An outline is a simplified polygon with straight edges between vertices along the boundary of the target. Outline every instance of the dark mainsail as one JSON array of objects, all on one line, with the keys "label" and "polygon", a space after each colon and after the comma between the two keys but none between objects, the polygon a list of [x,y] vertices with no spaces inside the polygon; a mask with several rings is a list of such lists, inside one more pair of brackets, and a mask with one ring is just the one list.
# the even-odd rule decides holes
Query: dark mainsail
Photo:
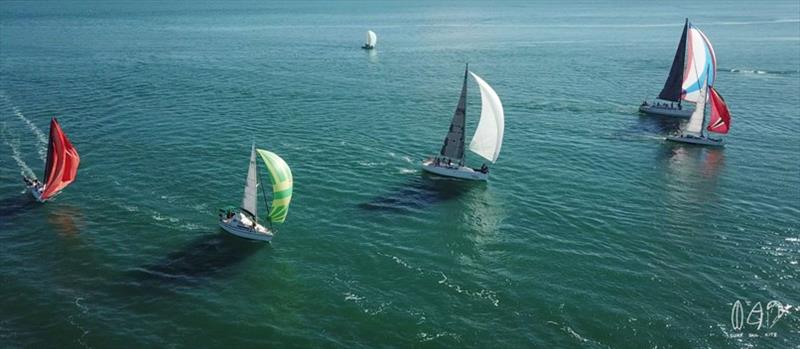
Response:
[{"label": "dark mainsail", "polygon": [[462,162],[464,158],[465,136],[465,118],[466,108],[467,86],[467,79],[468,65],[465,71],[463,84],[460,98],[451,123],[449,130],[439,155]]},{"label": "dark mainsail", "polygon": [[663,88],[658,97],[659,99],[677,102],[681,102],[684,66],[685,62],[686,46],[688,23],[688,19],[686,19],[685,25],[668,77]]}]

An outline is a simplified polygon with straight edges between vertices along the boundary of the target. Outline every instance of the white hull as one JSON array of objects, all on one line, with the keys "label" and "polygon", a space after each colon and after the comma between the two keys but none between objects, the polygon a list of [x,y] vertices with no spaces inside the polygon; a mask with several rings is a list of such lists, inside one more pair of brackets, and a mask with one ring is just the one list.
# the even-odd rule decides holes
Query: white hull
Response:
[{"label": "white hull", "polygon": [[666,140],[675,142],[679,142],[699,145],[716,146],[724,146],[724,139],[716,139],[705,137],[700,137],[681,135],[675,136],[667,136]]},{"label": "white hull", "polygon": [[40,186],[30,186],[28,187],[32,195],[38,202],[43,203],[47,201],[42,199],[43,190],[44,188]]},{"label": "white hull", "polygon": [[273,234],[269,229],[259,224],[255,224],[240,213],[239,213],[228,219],[221,219],[219,224],[222,229],[236,236],[248,239],[262,241],[271,241]]},{"label": "white hull", "polygon": [[639,107],[639,111],[646,114],[664,116],[682,118],[690,118],[693,111],[692,109],[682,109],[659,107],[651,105],[645,106],[643,105]]},{"label": "white hull", "polygon": [[488,178],[488,173],[480,172],[468,167],[463,166],[459,166],[435,165],[432,160],[425,160],[422,165],[422,169],[427,172],[443,176],[471,180],[486,181]]}]

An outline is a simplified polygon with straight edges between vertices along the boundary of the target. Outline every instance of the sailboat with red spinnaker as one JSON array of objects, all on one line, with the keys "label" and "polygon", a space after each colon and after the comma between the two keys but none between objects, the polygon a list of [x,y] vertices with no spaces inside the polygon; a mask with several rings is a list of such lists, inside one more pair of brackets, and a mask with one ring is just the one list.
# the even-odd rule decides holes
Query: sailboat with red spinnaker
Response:
[{"label": "sailboat with red spinnaker", "polygon": [[59,123],[56,118],[51,118],[50,131],[46,161],[44,172],[44,179],[42,183],[38,179],[23,177],[31,193],[37,201],[44,202],[52,198],[58,194],[75,180],[80,161],[80,158],[77,151],[63,131]]}]

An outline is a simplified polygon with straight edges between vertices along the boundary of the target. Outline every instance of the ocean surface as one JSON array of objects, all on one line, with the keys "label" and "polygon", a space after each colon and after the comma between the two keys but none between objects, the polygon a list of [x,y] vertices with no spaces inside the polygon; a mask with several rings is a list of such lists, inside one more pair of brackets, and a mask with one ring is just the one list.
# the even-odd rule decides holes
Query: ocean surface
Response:
[{"label": "ocean surface", "polygon": [[[0,347],[209,347],[630,348],[799,348],[800,335],[800,5],[797,1],[597,2],[138,2],[1,1],[0,12]],[[706,33],[717,51],[717,89],[725,98],[734,117],[726,148],[714,149],[666,143],[662,138],[679,127],[679,121],[638,115],[638,104],[661,91],[686,17]],[[454,111],[466,64],[496,89],[506,109],[505,143],[488,183],[464,183],[421,174],[419,161],[438,152]],[[292,168],[296,187],[288,218],[270,245],[231,237],[217,227],[217,208],[240,203],[251,143],[281,155]],[[49,120],[56,116],[83,160],[75,183],[48,204],[38,204],[25,192],[21,174],[42,176]],[[469,81],[468,138],[474,130],[481,106],[477,84]],[[359,49],[369,28],[379,35],[376,51]],[[470,153],[468,163],[476,168],[484,161]]]}]

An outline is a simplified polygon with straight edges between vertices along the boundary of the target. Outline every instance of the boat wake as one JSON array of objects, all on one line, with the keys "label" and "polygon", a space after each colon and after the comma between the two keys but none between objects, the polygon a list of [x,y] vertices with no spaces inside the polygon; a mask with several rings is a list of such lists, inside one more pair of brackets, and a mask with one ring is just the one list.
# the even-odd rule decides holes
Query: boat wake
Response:
[{"label": "boat wake", "polygon": [[400,174],[410,174],[417,173],[417,170],[414,169],[400,168],[399,171]]},{"label": "boat wake", "polygon": [[454,333],[450,332],[443,332],[430,334],[425,332],[420,332],[416,334],[420,342],[426,342],[430,341],[435,340],[441,337],[451,337],[456,340],[460,342],[462,337]]},{"label": "boat wake", "polygon": [[20,174],[27,177],[32,178],[36,178],[34,172],[27,163],[23,160],[21,152],[19,150],[19,141],[16,137],[11,141],[9,141],[10,136],[7,131],[5,121],[0,132],[4,141],[4,143],[10,147],[12,152],[12,157],[15,161],[20,169]]},{"label": "boat wake", "polygon": [[431,278],[440,278],[436,283],[460,294],[462,294],[474,298],[490,302],[495,307],[499,306],[500,301],[495,292],[490,290],[482,289],[477,291],[468,289],[451,281],[450,280],[445,273],[436,270],[430,271],[423,270],[422,268],[413,266],[407,262],[398,257],[378,252],[379,255],[390,258],[399,265],[420,275],[427,276]]},{"label": "boat wake", "polygon": [[45,156],[47,151],[47,147],[48,141],[47,137],[34,123],[24,116],[24,115],[16,106],[12,106],[13,111],[18,118],[23,121],[36,137],[39,143],[37,148],[41,160],[45,162]]},{"label": "boat wake", "polygon": [[734,73],[743,74],[766,75],[794,75],[800,73],[800,70],[792,70],[774,71],[754,69],[725,68],[720,68],[719,71]]}]

